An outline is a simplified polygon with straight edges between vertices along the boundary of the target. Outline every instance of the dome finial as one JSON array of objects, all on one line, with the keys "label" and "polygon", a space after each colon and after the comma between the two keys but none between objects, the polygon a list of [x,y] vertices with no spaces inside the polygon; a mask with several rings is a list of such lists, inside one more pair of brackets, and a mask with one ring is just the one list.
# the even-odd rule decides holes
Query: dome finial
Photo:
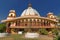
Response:
[{"label": "dome finial", "polygon": [[32,7],[32,4],[30,3],[29,2],[28,7]]}]

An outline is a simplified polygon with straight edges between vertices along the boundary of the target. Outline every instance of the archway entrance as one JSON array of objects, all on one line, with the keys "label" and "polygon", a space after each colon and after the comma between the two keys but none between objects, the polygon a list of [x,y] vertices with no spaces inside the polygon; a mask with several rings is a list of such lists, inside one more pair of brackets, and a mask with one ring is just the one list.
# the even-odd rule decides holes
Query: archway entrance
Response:
[{"label": "archway entrance", "polygon": [[47,30],[48,32],[52,30],[51,28],[46,28],[46,32]]},{"label": "archway entrance", "polygon": [[18,33],[19,34],[23,34],[24,32],[24,28],[19,28],[21,29],[17,29]]}]

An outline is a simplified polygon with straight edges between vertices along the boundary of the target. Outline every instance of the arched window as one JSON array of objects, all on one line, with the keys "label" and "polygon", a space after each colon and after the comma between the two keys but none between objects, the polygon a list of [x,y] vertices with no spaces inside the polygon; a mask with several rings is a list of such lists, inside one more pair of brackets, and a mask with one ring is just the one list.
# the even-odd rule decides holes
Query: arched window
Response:
[{"label": "arched window", "polygon": [[14,14],[11,14],[11,18],[13,15]]}]

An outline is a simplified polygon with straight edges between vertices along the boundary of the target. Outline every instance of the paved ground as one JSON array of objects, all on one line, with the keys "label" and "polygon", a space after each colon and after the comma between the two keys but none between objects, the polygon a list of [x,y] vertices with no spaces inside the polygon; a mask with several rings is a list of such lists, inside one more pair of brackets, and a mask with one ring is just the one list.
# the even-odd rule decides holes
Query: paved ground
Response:
[{"label": "paved ground", "polygon": [[25,38],[21,36],[13,35],[14,36],[9,37],[11,36],[5,37],[0,38],[0,40],[53,40],[53,37],[51,37],[44,35],[40,35],[40,37],[38,38],[31,39]]},{"label": "paved ground", "polygon": [[48,36],[44,35],[40,35],[40,40],[53,40],[53,37]]}]

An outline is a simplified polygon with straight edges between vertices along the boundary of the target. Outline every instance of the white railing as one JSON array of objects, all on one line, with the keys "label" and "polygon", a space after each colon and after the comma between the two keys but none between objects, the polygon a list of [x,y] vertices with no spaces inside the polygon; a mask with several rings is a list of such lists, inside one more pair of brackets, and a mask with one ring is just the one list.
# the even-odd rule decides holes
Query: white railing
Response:
[{"label": "white railing", "polygon": [[8,35],[8,33],[0,33],[0,37],[4,37]]},{"label": "white railing", "polygon": [[38,38],[39,37],[39,33],[26,33],[25,36],[25,38]]}]

